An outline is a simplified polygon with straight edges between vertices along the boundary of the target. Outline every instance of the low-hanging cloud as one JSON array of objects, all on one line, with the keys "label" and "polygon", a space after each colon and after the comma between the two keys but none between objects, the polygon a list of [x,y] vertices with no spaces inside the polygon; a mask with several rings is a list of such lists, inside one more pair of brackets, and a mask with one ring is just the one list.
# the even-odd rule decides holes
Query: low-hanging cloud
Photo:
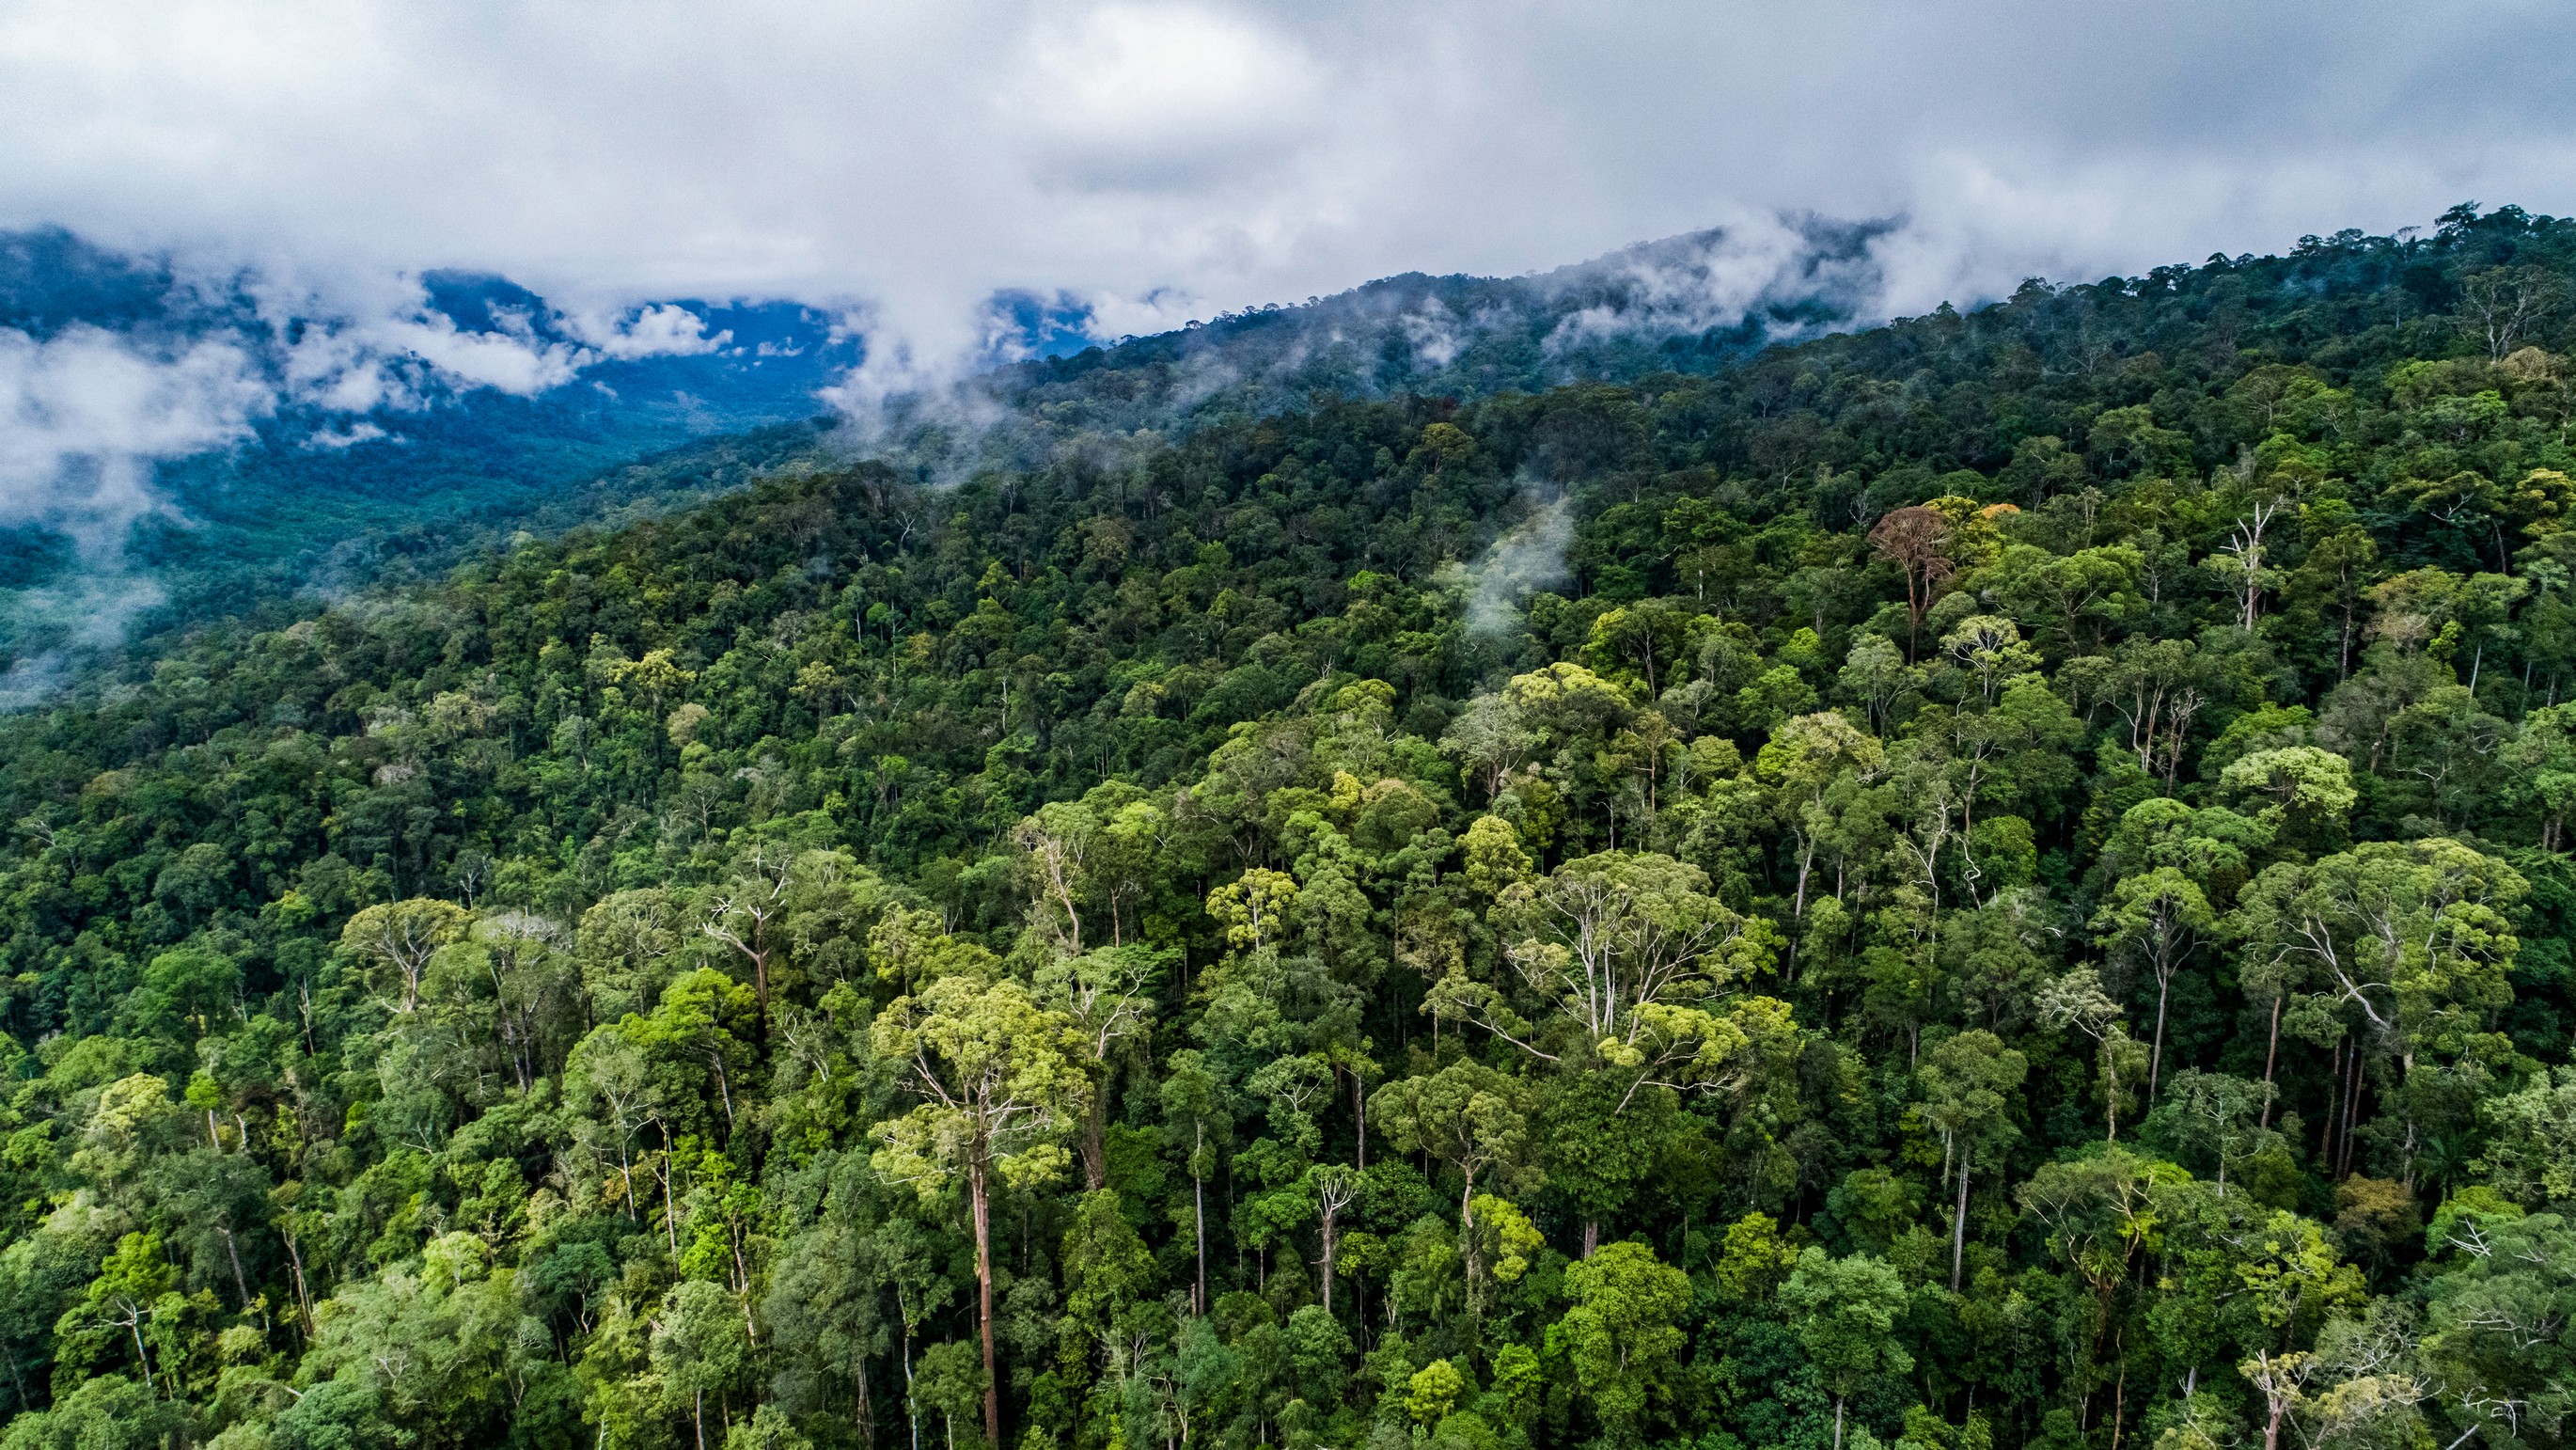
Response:
[{"label": "low-hanging cloud", "polygon": [[[947,374],[894,339],[877,339],[871,360],[822,395],[847,419],[839,440],[854,451],[884,457],[931,483],[955,482],[985,468],[1023,467],[1078,456],[1090,470],[1113,470],[1153,440],[1216,420],[1303,406],[1320,391],[1348,397],[1471,396],[1672,369],[1674,340],[1691,340],[1690,367],[1716,366],[1761,346],[1877,316],[1886,275],[1877,254],[1892,225],[1793,216],[1681,234],[1520,278],[1393,276],[1300,307],[1251,309],[1142,340],[1121,362],[1125,387],[1085,389],[1078,372],[1008,368],[966,376]],[[986,367],[1031,357],[1039,339],[1098,335],[1101,312],[1064,292],[1049,299],[1022,293],[995,298],[975,363]]]},{"label": "low-hanging cloud", "polygon": [[151,482],[157,462],[219,447],[246,436],[253,420],[273,408],[275,393],[249,353],[229,341],[198,341],[162,351],[94,328],[75,327],[42,341],[16,330],[0,329],[0,527],[33,526],[68,539],[80,560],[60,581],[17,601],[18,610],[45,622],[59,646],[17,659],[0,679],[0,705],[13,705],[48,688],[63,663],[63,650],[113,641],[138,612],[160,602],[159,588],[125,568],[125,543],[137,522],[167,507]]},{"label": "low-hanging cloud", "polygon": [[499,331],[466,331],[445,318],[384,324],[376,336],[399,353],[416,357],[467,387],[484,387],[528,397],[571,381],[595,355],[573,343],[539,339],[525,323]]},{"label": "low-hanging cloud", "polygon": [[385,275],[333,292],[282,287],[254,275],[235,280],[243,291],[258,298],[262,325],[242,341],[270,358],[284,400],[333,412],[422,409],[447,393],[485,388],[525,397],[565,385],[598,362],[707,354],[730,342],[729,333],[708,334],[705,316],[674,302],[538,314],[526,308],[497,307],[477,326],[467,326],[433,306],[418,277]]},{"label": "low-hanging cloud", "polygon": [[[162,463],[245,443],[272,417],[286,440],[312,453],[401,438],[381,421],[486,388],[530,396],[564,384],[598,362],[709,352],[730,338],[707,333],[705,316],[677,304],[595,309],[587,315],[502,307],[469,328],[435,306],[421,277],[345,277],[328,293],[253,270],[181,266],[90,251],[54,234],[0,236],[14,260],[0,295],[15,326],[0,325],[0,528],[50,536],[63,550],[37,583],[0,591],[0,629],[16,651],[0,672],[0,709],[41,697],[82,652],[119,641],[138,616],[165,600],[159,582],[128,562],[136,528],[150,518],[192,526],[158,482]],[[112,279],[93,306],[117,327],[49,315],[44,288],[87,271]],[[27,265],[30,248],[61,258]]]},{"label": "low-hanging cloud", "polygon": [[674,303],[651,303],[626,316],[572,319],[591,346],[603,357],[622,361],[661,356],[692,356],[712,352],[730,340],[730,332],[707,333],[705,317]]},{"label": "low-hanging cloud", "polygon": [[1548,353],[1561,354],[1591,342],[1625,334],[1678,335],[1730,327],[1761,311],[1821,301],[1842,317],[1866,317],[1884,307],[1887,281],[1873,245],[1899,227],[1893,222],[1854,223],[1799,216],[1775,216],[1635,247],[1571,272],[1608,296],[1564,317],[1543,342]]}]

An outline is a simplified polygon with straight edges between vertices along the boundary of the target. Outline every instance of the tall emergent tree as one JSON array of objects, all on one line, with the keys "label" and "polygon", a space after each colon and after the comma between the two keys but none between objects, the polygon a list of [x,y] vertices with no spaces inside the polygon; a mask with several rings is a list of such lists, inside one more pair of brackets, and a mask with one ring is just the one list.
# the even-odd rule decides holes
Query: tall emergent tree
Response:
[{"label": "tall emergent tree", "polygon": [[906,1087],[925,1101],[881,1127],[884,1144],[872,1161],[889,1179],[912,1184],[926,1200],[961,1176],[967,1189],[974,1240],[988,1446],[1002,1446],[1000,1383],[994,1330],[991,1190],[994,1177],[1018,1191],[1042,1185],[1061,1173],[1069,1158],[1061,1140],[1080,1120],[1090,1086],[1081,1065],[1082,1040],[1068,1017],[1039,1006],[1020,982],[961,972],[930,981],[920,992],[893,1001],[871,1026],[870,1045],[878,1058],[903,1064]]}]

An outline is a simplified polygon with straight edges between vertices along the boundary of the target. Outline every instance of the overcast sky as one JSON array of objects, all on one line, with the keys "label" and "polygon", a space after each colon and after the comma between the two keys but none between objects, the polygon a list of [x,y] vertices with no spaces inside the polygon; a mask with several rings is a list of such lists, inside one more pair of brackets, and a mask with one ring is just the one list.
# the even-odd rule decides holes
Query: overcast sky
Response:
[{"label": "overcast sky", "polygon": [[246,257],[322,291],[361,295],[403,272],[444,265],[498,270],[564,299],[736,294],[861,303],[926,350],[963,346],[979,302],[997,288],[1064,289],[1100,304],[1106,331],[1140,331],[1250,302],[1294,301],[1403,269],[1520,273],[1638,240],[1783,209],[1907,219],[1890,251],[1892,312],[1999,293],[2030,272],[2071,278],[2290,244],[2302,233],[2423,223],[2460,199],[2576,210],[2576,8],[2560,3],[1768,4],[910,3],[190,3],[0,0],[0,226],[57,222],[102,239]]}]

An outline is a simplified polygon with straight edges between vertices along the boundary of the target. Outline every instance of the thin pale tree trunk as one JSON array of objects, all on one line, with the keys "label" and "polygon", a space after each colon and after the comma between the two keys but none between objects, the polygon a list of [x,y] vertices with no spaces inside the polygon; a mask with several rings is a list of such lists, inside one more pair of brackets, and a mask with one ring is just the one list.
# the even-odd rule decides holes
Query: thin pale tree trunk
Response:
[{"label": "thin pale tree trunk", "polygon": [[1337,1244],[1336,1213],[1328,1211],[1323,1215],[1322,1234],[1322,1266],[1321,1306],[1328,1317],[1332,1314]]},{"label": "thin pale tree trunk", "polygon": [[1954,1255],[1951,1288],[1953,1293],[1959,1292],[1962,1282],[1965,1216],[1968,1202],[1969,1170],[1967,1155],[1960,1156],[1956,1207],[1954,1218]]},{"label": "thin pale tree trunk", "polygon": [[904,1336],[903,1365],[906,1384],[906,1408],[910,1424],[911,1440],[911,1450],[920,1450],[920,1422],[910,1346],[911,1333],[908,1325]]},{"label": "thin pale tree trunk", "polygon": [[2151,1054],[2149,1101],[2151,1105],[2159,1092],[2161,1054],[2172,973],[2170,969],[2159,970],[2159,997],[2153,1047]]},{"label": "thin pale tree trunk", "polygon": [[1366,1166],[1366,1132],[1363,1089],[1364,1083],[1360,1073],[1355,1069],[1352,1074],[1354,1112],[1357,1135],[1356,1168],[1363,1170]]},{"label": "thin pale tree trunk", "polygon": [[999,1450],[1003,1446],[993,1317],[989,1190],[985,1164],[979,1159],[968,1170],[975,1243],[979,1298],[981,1348],[985,1374],[984,1403],[988,1450]]},{"label": "thin pale tree trunk", "polygon": [[2263,1084],[2264,1099],[2259,1126],[2267,1130],[2273,1107],[2273,1089],[2283,997],[2277,992],[2270,1017],[2269,1041]]},{"label": "thin pale tree trunk", "polygon": [[[1193,1299],[1193,1312],[1206,1313],[1207,1246],[1205,1226],[1204,1191],[1204,1177],[1194,1172],[1194,1223],[1196,1243],[1197,1271]],[[1197,1130],[1198,1152],[1204,1152],[1204,1124],[1199,1124]]]}]

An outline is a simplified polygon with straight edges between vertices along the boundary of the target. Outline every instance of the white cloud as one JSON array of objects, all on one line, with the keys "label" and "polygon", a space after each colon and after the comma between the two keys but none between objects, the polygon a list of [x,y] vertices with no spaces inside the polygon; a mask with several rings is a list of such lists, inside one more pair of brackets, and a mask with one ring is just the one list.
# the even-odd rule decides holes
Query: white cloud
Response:
[{"label": "white cloud", "polygon": [[1435,369],[1446,367],[1464,349],[1466,340],[1452,311],[1435,298],[1428,300],[1420,310],[1406,314],[1399,319],[1399,325],[1416,357],[1424,366]]},{"label": "white cloud", "polygon": [[252,419],[270,410],[274,396],[243,350],[227,341],[203,342],[159,356],[123,338],[82,326],[42,342],[14,329],[0,329],[0,524],[47,523],[84,542],[105,541],[155,507],[138,465],[219,447],[246,435]]},{"label": "white cloud", "polygon": [[[600,360],[707,353],[730,341],[730,332],[707,336],[705,316],[677,303],[540,318],[501,307],[483,329],[467,330],[434,308],[420,278],[360,270],[331,278],[324,289],[300,285],[296,275],[226,269],[201,256],[174,295],[180,320],[117,333],[81,324],[46,338],[0,326],[0,527],[32,527],[67,540],[78,561],[38,587],[9,590],[0,600],[12,640],[44,643],[0,673],[0,709],[38,697],[54,686],[72,651],[118,640],[137,614],[162,602],[159,585],[129,566],[127,551],[138,523],[157,514],[184,528],[190,524],[155,484],[158,463],[241,443],[256,422],[286,407],[326,414],[297,444],[307,452],[334,451],[399,435],[354,414],[431,407],[450,391],[492,388],[526,397],[565,384]],[[246,294],[259,325],[243,325],[228,310]]]},{"label": "white cloud", "polygon": [[533,335],[523,319],[503,318],[519,324],[500,332],[464,331],[442,316],[378,323],[368,330],[372,340],[420,358],[469,387],[486,387],[526,397],[571,381],[596,354],[568,343],[542,341]]},{"label": "white cloud", "polygon": [[[1597,274],[1624,284],[1623,306],[1592,306],[1566,316],[1542,342],[1551,355],[1618,333],[1687,333],[1734,325],[1765,300],[1793,300],[1835,279],[1806,276],[1819,257],[1817,241],[1780,216],[1746,218],[1719,231],[1672,239],[1663,245],[1639,248],[1582,271],[1587,279]],[[1867,278],[1856,279],[1874,293],[1881,284],[1874,263],[1864,262]],[[1861,300],[1874,305],[1881,299],[1873,296]]]},{"label": "white cloud", "polygon": [[655,302],[613,319],[572,319],[599,356],[622,360],[662,356],[687,356],[711,353],[731,341],[730,331],[708,336],[704,317],[678,304]]},{"label": "white cloud", "polygon": [[[2032,8],[1975,0],[1923,3],[1498,5],[971,0],[843,6],[758,0],[713,9],[634,0],[571,7],[520,0],[318,6],[238,0],[24,1],[0,14],[0,222],[58,221],[108,238],[242,250],[318,277],[484,268],[608,315],[653,297],[781,295],[865,308],[902,346],[866,388],[977,355],[985,300],[1002,288],[1072,291],[1117,330],[1326,292],[1396,270],[1527,272],[1645,238],[1791,211],[1908,218],[1889,253],[1896,308],[1999,293],[2030,271],[2086,276],[2291,243],[2302,232],[2421,223],[2462,198],[2576,210],[2576,112],[2532,103],[2576,84],[2576,11],[2533,4],[2295,3]],[[498,386],[528,386],[565,360],[481,343],[452,360]]]},{"label": "white cloud", "polygon": [[382,440],[392,436],[383,428],[362,420],[348,423],[341,427],[326,426],[309,435],[299,446],[308,452],[339,451],[367,442]]},{"label": "white cloud", "polygon": [[1295,39],[1242,14],[1180,4],[1140,5],[1118,3],[1041,18],[1025,39],[1015,70],[998,90],[1000,113],[1035,139],[1040,181],[1070,191],[1163,191],[1195,189],[1266,165],[1294,148],[1323,87],[1312,59]]},{"label": "white cloud", "polygon": [[[13,601],[21,617],[44,622],[43,635],[67,647],[113,642],[137,613],[161,601],[159,588],[124,567],[124,545],[138,522],[166,507],[151,481],[155,463],[232,443],[273,406],[273,393],[247,354],[227,341],[200,342],[177,351],[156,352],[95,329],[74,328],[42,341],[14,329],[0,329],[0,525],[41,527],[70,539],[80,562],[57,582]],[[48,689],[63,660],[58,649],[21,657],[0,680],[0,705],[16,703]]]}]

